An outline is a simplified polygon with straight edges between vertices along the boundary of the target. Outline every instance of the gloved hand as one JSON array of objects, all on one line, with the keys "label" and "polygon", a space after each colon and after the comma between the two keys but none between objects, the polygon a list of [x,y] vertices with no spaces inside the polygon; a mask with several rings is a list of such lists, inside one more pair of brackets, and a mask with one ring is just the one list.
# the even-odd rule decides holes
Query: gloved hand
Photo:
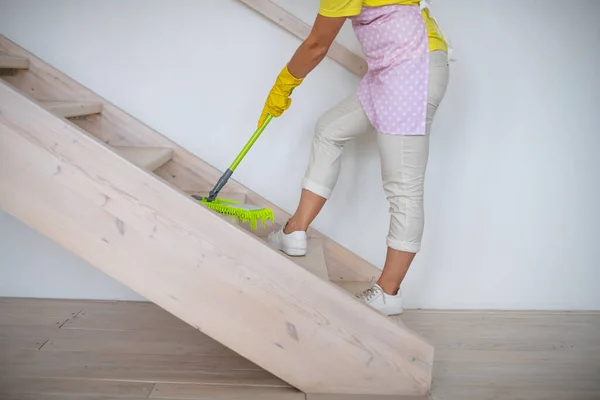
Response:
[{"label": "gloved hand", "polygon": [[290,73],[286,65],[280,73],[276,80],[275,84],[271,90],[267,99],[258,123],[258,127],[262,126],[266,119],[268,114],[270,114],[274,117],[278,117],[282,115],[284,111],[290,107],[292,99],[289,98],[294,88],[298,86],[302,83],[303,79],[297,79]]}]

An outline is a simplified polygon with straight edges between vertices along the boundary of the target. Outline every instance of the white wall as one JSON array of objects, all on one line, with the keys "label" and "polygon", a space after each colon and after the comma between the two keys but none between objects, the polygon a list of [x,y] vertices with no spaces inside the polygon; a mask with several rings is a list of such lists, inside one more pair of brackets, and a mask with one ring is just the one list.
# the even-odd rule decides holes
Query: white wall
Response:
[{"label": "white wall", "polygon": [[[404,285],[407,306],[429,308],[600,309],[600,246],[600,180],[599,55],[598,50],[600,1],[580,0],[576,6],[557,0],[536,1],[449,0],[434,2],[434,12],[453,41],[458,61],[452,65],[450,88],[435,122],[426,187],[426,231],[423,248]],[[0,0],[0,32],[221,169],[226,168],[254,127],[266,95],[278,73],[300,42],[233,0],[107,0],[100,2],[68,0]],[[236,173],[237,179],[289,211],[294,211],[309,151],[313,125],[321,113],[354,90],[359,80],[328,59],[295,91],[293,108],[271,125]],[[108,298],[138,298],[134,294],[7,215],[0,213],[0,295],[21,296]],[[379,175],[379,161],[373,137],[365,137],[348,148],[340,182],[329,204],[315,223],[317,228],[377,265],[383,263],[388,216]],[[308,22],[314,18],[319,0],[281,0],[277,1]],[[351,30],[345,29],[342,41],[356,49]]]}]

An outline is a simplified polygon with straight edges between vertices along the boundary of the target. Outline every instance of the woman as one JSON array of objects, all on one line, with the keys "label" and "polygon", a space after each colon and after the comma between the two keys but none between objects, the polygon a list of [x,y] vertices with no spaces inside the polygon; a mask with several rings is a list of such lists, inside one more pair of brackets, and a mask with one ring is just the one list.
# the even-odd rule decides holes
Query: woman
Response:
[{"label": "woman", "polygon": [[310,35],[299,47],[289,62],[280,73],[268,97],[259,122],[260,127],[269,113],[278,118],[291,104],[290,94],[323,59],[346,19],[350,18],[365,55],[369,70],[361,82],[356,94],[349,97],[324,114],[317,123],[309,164],[303,183],[300,202],[295,213],[282,229],[269,235],[269,243],[291,256],[302,256],[306,254],[307,242],[306,230],[318,214],[333,190],[338,177],[344,144],[356,136],[374,129],[377,133],[384,190],[390,205],[391,220],[387,240],[387,255],[382,273],[376,284],[355,296],[362,301],[386,315],[396,315],[402,312],[402,301],[399,288],[416,254],[420,249],[424,223],[423,200],[424,178],[428,158],[430,126],[436,111],[445,93],[448,80],[448,68],[447,46],[427,7],[421,7],[420,0],[321,0],[319,12]]}]

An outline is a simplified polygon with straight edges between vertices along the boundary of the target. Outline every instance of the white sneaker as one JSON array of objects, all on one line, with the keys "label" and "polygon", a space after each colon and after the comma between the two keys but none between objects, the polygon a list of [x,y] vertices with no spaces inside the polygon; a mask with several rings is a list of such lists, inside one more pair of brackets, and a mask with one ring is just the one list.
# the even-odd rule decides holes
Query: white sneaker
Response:
[{"label": "white sneaker", "polygon": [[401,314],[403,312],[402,299],[400,291],[395,295],[389,295],[385,293],[379,285],[375,284],[374,286],[355,295],[356,298],[380,312],[385,315],[389,316]]},{"label": "white sneaker", "polygon": [[271,232],[268,236],[268,243],[278,249],[290,256],[302,256],[306,255],[307,247],[307,234],[303,231],[297,231],[289,234],[285,234],[282,227],[279,231]]}]

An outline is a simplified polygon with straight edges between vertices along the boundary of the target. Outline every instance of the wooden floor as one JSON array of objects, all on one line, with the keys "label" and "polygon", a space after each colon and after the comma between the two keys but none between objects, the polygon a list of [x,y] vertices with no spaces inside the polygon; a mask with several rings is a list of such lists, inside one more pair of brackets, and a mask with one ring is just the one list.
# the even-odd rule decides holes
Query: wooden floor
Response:
[{"label": "wooden floor", "polygon": [[[0,299],[0,399],[66,399],[104,400],[121,399],[288,400],[303,400],[307,397],[269,373],[225,348],[152,304],[129,302],[96,302],[19,299]],[[404,323],[437,345],[432,400],[511,400],[600,400],[600,313],[450,312],[408,311],[402,317]],[[353,398],[341,395],[340,400]]]}]

